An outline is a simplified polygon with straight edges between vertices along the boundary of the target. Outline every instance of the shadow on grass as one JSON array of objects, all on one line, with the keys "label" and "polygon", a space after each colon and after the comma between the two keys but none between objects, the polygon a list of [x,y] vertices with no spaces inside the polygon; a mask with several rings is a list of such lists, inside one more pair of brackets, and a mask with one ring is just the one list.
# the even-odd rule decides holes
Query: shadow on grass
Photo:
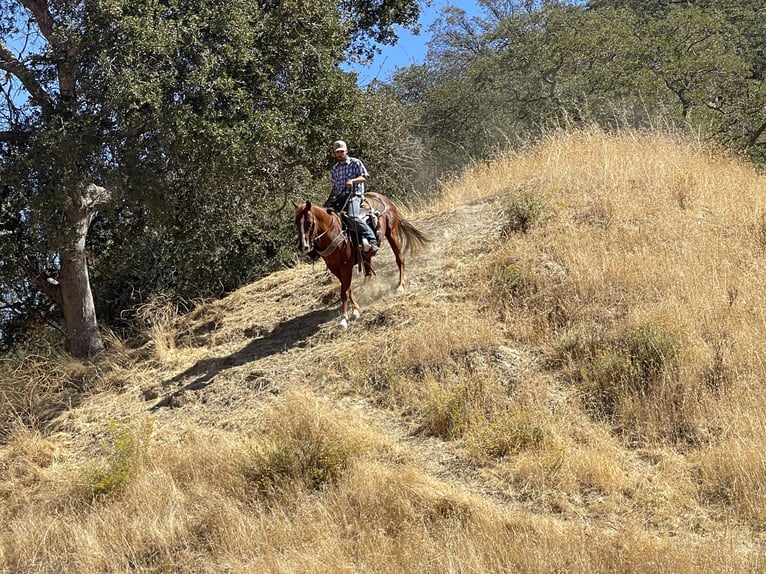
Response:
[{"label": "shadow on grass", "polygon": [[317,333],[322,325],[337,317],[338,313],[336,308],[313,311],[304,315],[280,323],[270,332],[253,340],[244,347],[228,356],[201,360],[185,371],[164,382],[162,386],[169,386],[193,379],[158,401],[149,409],[153,411],[161,408],[174,406],[174,399],[186,391],[198,391],[208,386],[214,378],[222,372],[266,357],[304,346],[308,338]]}]

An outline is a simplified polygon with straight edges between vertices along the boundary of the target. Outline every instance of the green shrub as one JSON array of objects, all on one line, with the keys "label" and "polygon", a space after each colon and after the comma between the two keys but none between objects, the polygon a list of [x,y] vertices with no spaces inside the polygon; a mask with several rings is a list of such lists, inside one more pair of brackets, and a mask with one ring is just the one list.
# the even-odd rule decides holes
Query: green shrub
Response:
[{"label": "green shrub", "polygon": [[554,353],[550,360],[557,364],[575,364],[589,360],[594,356],[599,348],[603,346],[604,334],[604,326],[592,322],[585,325],[568,326],[560,330],[557,338],[554,342]]},{"label": "green shrub", "polygon": [[525,298],[533,294],[536,290],[536,285],[535,278],[532,272],[521,264],[517,262],[510,262],[494,266],[491,272],[491,282],[500,292],[500,296],[509,296],[515,299]]},{"label": "green shrub", "polygon": [[423,382],[423,390],[417,410],[422,429],[425,433],[447,439],[462,438],[469,429],[500,408],[503,396],[499,394],[501,390],[481,376],[474,376],[467,368],[458,366],[450,373],[445,372]]},{"label": "green shrub", "polygon": [[238,462],[239,470],[248,481],[252,482],[260,493],[269,495],[277,493],[292,485],[306,490],[317,490],[337,480],[348,466],[352,458],[362,450],[359,444],[339,429],[306,419],[300,419],[292,422],[289,426],[279,429],[276,435],[265,445],[255,449],[247,456]]},{"label": "green shrub", "polygon": [[532,188],[526,185],[519,185],[504,197],[503,212],[506,218],[503,232],[506,236],[515,233],[526,233],[548,213],[549,209],[547,200],[537,188]]},{"label": "green shrub", "polygon": [[644,394],[650,392],[652,383],[657,381],[659,377],[677,366],[682,346],[680,334],[660,321],[652,321],[640,326],[627,337],[624,344],[625,350],[634,367],[634,377],[632,381],[635,390]]},{"label": "green shrub", "polygon": [[274,445],[271,449],[256,456],[253,465],[248,473],[249,478],[257,483],[259,492],[270,493],[290,482],[301,484],[310,490],[316,490],[338,478],[348,462],[352,452],[346,445],[334,444],[328,440],[302,444],[288,444]]},{"label": "green shrub", "polygon": [[629,357],[619,349],[610,348],[596,351],[595,355],[590,360],[583,373],[586,391],[592,394],[590,402],[598,406],[600,410],[609,415],[613,414],[621,397],[621,393],[630,388],[635,377],[635,371]]},{"label": "green shrub", "polygon": [[526,407],[522,406],[494,418],[493,420],[474,425],[467,434],[466,441],[469,451],[477,457],[487,456],[494,459],[501,459],[509,455],[542,447],[549,436],[549,432],[543,424]]},{"label": "green shrub", "polygon": [[132,479],[140,473],[146,458],[153,429],[153,419],[147,417],[133,424],[126,422],[110,421],[107,436],[100,444],[102,460],[88,467],[85,471],[84,485],[92,499],[98,499],[122,488]]},{"label": "green shrub", "polygon": [[430,384],[424,402],[420,410],[420,417],[422,421],[422,429],[428,434],[448,439],[455,438],[461,436],[467,427],[471,409],[469,394],[465,386],[456,384],[443,386],[437,382]]},{"label": "green shrub", "polygon": [[677,367],[682,347],[680,334],[660,321],[652,321],[644,324],[617,340],[608,347],[596,350],[583,369],[582,376],[587,390],[593,393],[593,398],[606,414],[613,414],[621,399],[627,394],[637,394],[643,397],[650,396],[664,376]]}]

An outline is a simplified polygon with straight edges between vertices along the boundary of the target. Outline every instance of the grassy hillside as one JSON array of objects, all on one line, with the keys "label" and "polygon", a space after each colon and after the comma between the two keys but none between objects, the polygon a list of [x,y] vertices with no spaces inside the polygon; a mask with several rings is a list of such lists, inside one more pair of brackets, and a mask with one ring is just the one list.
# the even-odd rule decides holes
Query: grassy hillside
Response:
[{"label": "grassy hillside", "polygon": [[75,363],[43,341],[1,365],[0,572],[29,573],[155,572],[614,573],[766,572],[766,401],[764,361],[766,322],[766,178],[747,164],[687,140],[659,134],[556,133],[532,148],[505,156],[444,184],[441,200],[407,216],[434,239],[431,249],[409,260],[407,293],[394,297],[395,267],[389,247],[380,250],[376,281],[358,294],[364,313],[347,331],[338,330],[337,284],[320,263],[303,262],[184,315],[159,301],[142,310],[146,338],[126,344],[111,336],[110,349],[93,364]]}]

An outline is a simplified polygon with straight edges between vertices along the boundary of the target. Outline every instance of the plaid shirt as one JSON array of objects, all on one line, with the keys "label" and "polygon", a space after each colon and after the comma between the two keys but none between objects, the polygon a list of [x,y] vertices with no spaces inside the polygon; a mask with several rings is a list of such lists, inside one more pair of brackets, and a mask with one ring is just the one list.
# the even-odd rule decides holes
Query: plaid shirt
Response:
[{"label": "plaid shirt", "polygon": [[361,176],[368,178],[369,174],[361,160],[351,157],[347,157],[346,162],[342,163],[338,162],[332,167],[331,176],[333,194],[334,198],[342,198],[345,202],[345,197],[350,194],[357,196],[362,197],[364,193],[364,183],[358,183],[353,185],[350,191],[345,187],[347,180]]}]

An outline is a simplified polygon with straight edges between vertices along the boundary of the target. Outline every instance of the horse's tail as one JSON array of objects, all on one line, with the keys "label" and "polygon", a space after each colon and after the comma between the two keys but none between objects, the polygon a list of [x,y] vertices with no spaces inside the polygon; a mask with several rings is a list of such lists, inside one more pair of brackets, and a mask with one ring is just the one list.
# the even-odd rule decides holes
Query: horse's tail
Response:
[{"label": "horse's tail", "polygon": [[402,217],[399,222],[399,228],[402,235],[405,240],[403,247],[406,254],[415,254],[425,249],[432,241],[426,234],[417,228],[407,220]]}]

